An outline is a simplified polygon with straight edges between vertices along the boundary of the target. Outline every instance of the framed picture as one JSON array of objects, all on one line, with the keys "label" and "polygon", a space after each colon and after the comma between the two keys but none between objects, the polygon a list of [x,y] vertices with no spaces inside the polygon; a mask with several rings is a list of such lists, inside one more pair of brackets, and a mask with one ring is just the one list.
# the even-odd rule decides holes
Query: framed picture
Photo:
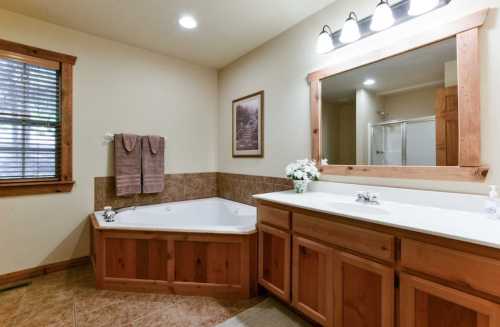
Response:
[{"label": "framed picture", "polygon": [[235,100],[232,102],[232,126],[233,130],[232,135],[232,153],[233,157],[263,157],[263,128],[264,94],[264,90]]}]

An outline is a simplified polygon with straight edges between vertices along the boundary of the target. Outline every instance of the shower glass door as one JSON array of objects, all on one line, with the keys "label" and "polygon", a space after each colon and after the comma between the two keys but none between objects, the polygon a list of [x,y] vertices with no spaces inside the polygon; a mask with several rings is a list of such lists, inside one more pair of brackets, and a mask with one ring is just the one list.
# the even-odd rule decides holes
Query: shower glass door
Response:
[{"label": "shower glass door", "polygon": [[404,151],[403,146],[403,124],[400,122],[388,124],[372,126],[371,145],[371,165],[404,165],[404,160],[403,155]]},{"label": "shower glass door", "polygon": [[384,153],[385,155],[384,146],[384,126],[372,126],[371,147],[371,159],[370,163],[373,165],[384,165]]}]

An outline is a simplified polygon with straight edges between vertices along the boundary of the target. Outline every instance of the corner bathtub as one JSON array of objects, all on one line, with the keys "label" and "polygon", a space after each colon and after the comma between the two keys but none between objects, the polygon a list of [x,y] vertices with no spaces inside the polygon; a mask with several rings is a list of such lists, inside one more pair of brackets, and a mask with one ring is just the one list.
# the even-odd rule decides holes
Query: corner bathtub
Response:
[{"label": "corner bathtub", "polygon": [[122,211],[117,214],[114,222],[105,222],[101,211],[93,213],[90,217],[91,221],[91,255],[96,275],[96,288],[130,291],[160,292],[190,295],[204,295],[222,297],[250,298],[256,294],[257,257],[256,208],[246,205],[218,198],[200,199],[133,208]]}]

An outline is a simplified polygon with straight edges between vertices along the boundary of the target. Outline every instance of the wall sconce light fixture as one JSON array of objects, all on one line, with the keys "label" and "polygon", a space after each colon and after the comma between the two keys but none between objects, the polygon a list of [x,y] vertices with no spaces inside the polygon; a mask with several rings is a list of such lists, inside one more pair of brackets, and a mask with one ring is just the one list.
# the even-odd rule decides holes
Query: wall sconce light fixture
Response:
[{"label": "wall sconce light fixture", "polygon": [[344,24],[340,37],[340,42],[346,44],[354,42],[360,39],[361,35],[360,30],[358,24],[358,18],[354,11],[350,11],[349,15]]},{"label": "wall sconce light fixture", "polygon": [[319,54],[324,54],[329,52],[333,50],[334,49],[334,45],[332,35],[333,34],[331,29],[328,25],[324,25],[322,30],[318,37],[316,45],[316,52]]},{"label": "wall sconce light fixture", "polygon": [[355,12],[351,11],[342,29],[333,32],[328,25],[324,25],[322,30],[317,39],[316,48],[317,53],[324,54],[347,45],[351,43],[392,27],[412,19],[418,16],[449,4],[453,0],[402,0],[390,6],[389,0],[379,0],[373,15],[359,20]]},{"label": "wall sconce light fixture", "polygon": [[377,6],[374,13],[373,17],[371,21],[370,29],[373,31],[381,31],[386,29],[394,25],[395,19],[391,8],[387,0],[381,0]]}]

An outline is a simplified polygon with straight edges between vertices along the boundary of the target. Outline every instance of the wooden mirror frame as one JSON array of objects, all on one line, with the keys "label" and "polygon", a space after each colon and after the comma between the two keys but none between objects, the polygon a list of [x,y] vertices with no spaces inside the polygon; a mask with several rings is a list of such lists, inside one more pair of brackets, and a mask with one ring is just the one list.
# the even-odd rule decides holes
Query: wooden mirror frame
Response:
[{"label": "wooden mirror frame", "polygon": [[440,27],[398,42],[392,45],[346,61],[313,72],[308,75],[308,80],[310,87],[310,97],[312,132],[312,159],[321,164],[321,80],[325,78],[398,55],[452,37],[456,37],[457,43],[459,135],[459,166],[392,166],[370,165],[320,165],[320,171],[324,174],[333,175],[393,178],[465,181],[483,181],[488,173],[489,168],[481,165],[480,98],[479,32],[479,28],[484,24],[488,13],[488,9],[483,9]]}]

